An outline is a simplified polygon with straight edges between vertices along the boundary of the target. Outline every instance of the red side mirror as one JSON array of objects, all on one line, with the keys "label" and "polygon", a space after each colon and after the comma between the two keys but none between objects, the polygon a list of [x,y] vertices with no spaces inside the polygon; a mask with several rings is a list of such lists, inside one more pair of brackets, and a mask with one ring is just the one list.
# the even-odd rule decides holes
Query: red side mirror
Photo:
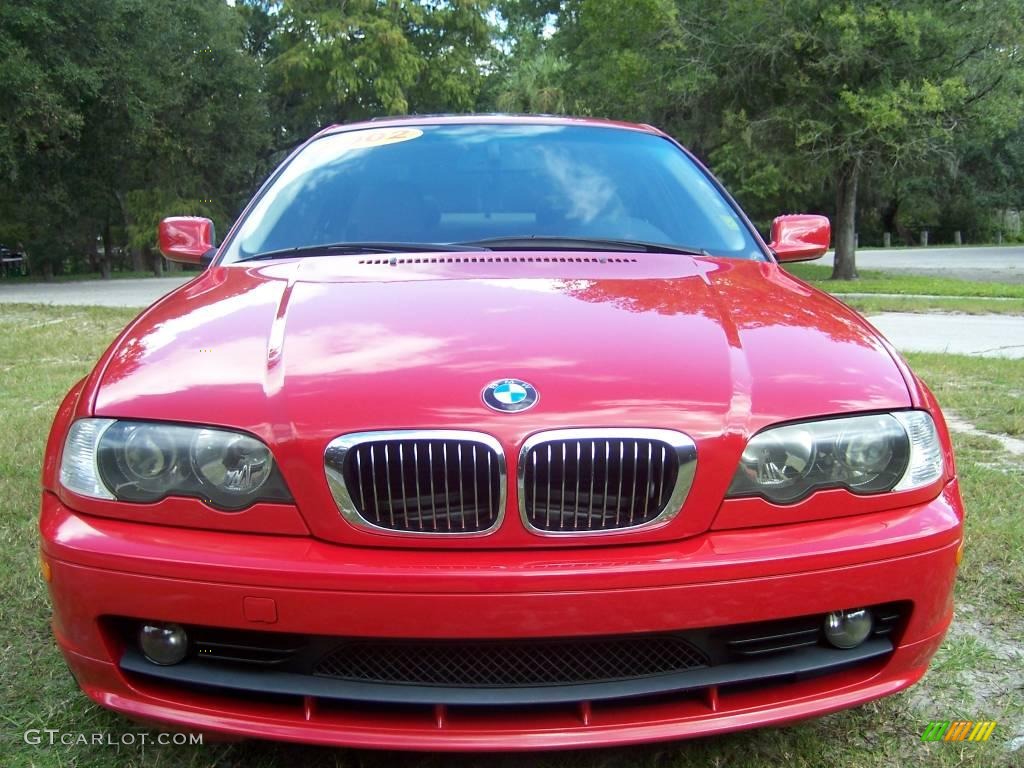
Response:
[{"label": "red side mirror", "polygon": [[830,242],[830,223],[828,217],[817,215],[796,214],[776,217],[772,222],[770,247],[780,262],[790,262],[810,260],[819,258],[827,252]]},{"label": "red side mirror", "polygon": [[159,249],[166,258],[173,261],[191,264],[207,264],[212,260],[215,250],[213,245],[214,235],[214,225],[210,219],[198,217],[171,217],[161,220],[159,227]]}]

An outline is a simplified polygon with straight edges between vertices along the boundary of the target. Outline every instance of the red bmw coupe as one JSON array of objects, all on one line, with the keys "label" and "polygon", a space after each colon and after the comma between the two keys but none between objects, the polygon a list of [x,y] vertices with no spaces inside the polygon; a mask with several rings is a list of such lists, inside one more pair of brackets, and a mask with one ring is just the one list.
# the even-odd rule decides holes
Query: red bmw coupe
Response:
[{"label": "red bmw coupe", "polygon": [[678,143],[650,126],[573,119],[474,116],[398,119],[326,128],[274,172],[219,247],[205,218],[169,218],[160,225],[160,248],[169,259],[207,265],[204,272],[136,317],[60,407],[46,449],[41,510],[42,566],[53,597],[53,632],[82,690],[99,704],[138,719],[226,734],[347,746],[425,750],[548,749],[675,739],[789,721],[849,707],[901,690],[922,677],[949,624],[964,519],[948,433],[935,399],[881,335],[849,308],[784,272],[778,263],[816,258],[829,247],[829,222],[820,216],[782,216],[767,244],[719,183]]}]

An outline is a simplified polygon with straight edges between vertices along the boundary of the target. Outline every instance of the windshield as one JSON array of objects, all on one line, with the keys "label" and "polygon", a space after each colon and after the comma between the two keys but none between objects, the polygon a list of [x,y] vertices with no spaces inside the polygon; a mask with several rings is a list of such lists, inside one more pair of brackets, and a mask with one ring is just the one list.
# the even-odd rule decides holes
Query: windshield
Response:
[{"label": "windshield", "polygon": [[559,250],[558,239],[635,241],[759,261],[765,258],[743,221],[711,181],[684,152],[660,136],[632,130],[576,125],[463,124],[371,128],[327,135],[314,141],[293,158],[259,199],[226,249],[224,264],[271,252],[347,243],[452,244],[536,238],[550,250]]}]

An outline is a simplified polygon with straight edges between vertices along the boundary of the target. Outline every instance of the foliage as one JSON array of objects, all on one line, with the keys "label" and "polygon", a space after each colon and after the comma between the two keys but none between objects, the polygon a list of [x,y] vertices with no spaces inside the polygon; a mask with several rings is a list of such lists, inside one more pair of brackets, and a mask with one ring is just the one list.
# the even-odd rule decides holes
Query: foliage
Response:
[{"label": "foliage", "polygon": [[483,111],[570,113],[654,123],[681,139],[719,174],[763,230],[777,213],[797,210],[830,214],[836,223],[837,276],[854,275],[853,242],[880,244],[885,231],[909,245],[927,228],[932,241],[950,242],[957,230],[967,243],[996,238],[1003,210],[1024,207],[1024,78],[1021,57],[1024,5],[1008,0],[966,0],[962,2],[851,0],[395,0],[190,0],[5,0],[0,6],[0,243],[24,243],[38,272],[84,262],[107,273],[117,245],[133,248],[135,269],[154,242],[154,223],[167,214],[210,215],[223,233],[269,169],[310,134],[328,124],[390,114]]},{"label": "foliage", "polygon": [[226,225],[258,179],[259,158],[268,142],[268,115],[261,91],[261,75],[257,64],[241,50],[243,24],[232,8],[213,0],[176,0],[173,6],[137,0],[89,0],[83,3],[65,3],[60,0],[19,0],[2,8],[1,33],[18,42],[18,56],[5,58],[0,70],[14,69],[13,81],[20,84],[30,75],[54,92],[52,115],[41,114],[26,97],[15,95],[14,104],[21,104],[7,125],[17,141],[0,150],[0,156],[12,158],[5,174],[10,181],[0,192],[0,222],[18,222],[9,234],[24,242],[34,267],[52,271],[77,254],[97,251],[97,236],[104,242],[97,260],[107,274],[114,230],[137,247],[154,245],[156,219],[172,213],[203,213]]},{"label": "foliage", "polygon": [[855,277],[853,254],[858,182],[867,174],[891,180],[943,154],[954,158],[972,143],[991,144],[1020,126],[1023,85],[1020,39],[1024,30],[1024,8],[1018,3],[984,0],[960,3],[803,0],[767,4],[757,0],[626,0],[574,0],[564,3],[554,44],[570,62],[568,80],[571,90],[596,111],[659,124],[673,132],[710,160],[755,214],[794,207],[825,210],[836,215],[837,277]]},{"label": "foliage", "polygon": [[509,113],[564,114],[572,111],[569,98],[561,83],[565,73],[566,63],[551,50],[542,48],[537,50],[529,57],[517,57],[507,64],[501,80],[501,86],[495,100],[498,111]]},{"label": "foliage", "polygon": [[481,0],[324,0],[283,0],[279,4],[251,0],[242,10],[249,22],[249,46],[266,62],[273,110],[281,124],[283,142],[293,144],[324,125],[377,116],[413,112],[472,111],[484,77],[481,65],[490,50],[491,32],[486,16],[488,5]]},{"label": "foliage", "polygon": [[60,0],[15,0],[0,7],[0,40],[6,52],[0,60],[0,96],[8,108],[0,132],[0,166],[6,183],[0,191],[0,239],[24,243],[35,269],[49,273],[87,257],[108,276],[113,245],[122,244],[134,248],[136,269],[155,242],[156,223],[167,214],[209,215],[222,233],[281,152],[326,123],[395,112],[472,110],[485,77],[480,65],[491,48],[486,5],[478,0],[411,2],[288,0],[282,3],[253,0],[233,8],[218,0],[175,0],[166,4],[135,0],[86,0],[71,5]]}]

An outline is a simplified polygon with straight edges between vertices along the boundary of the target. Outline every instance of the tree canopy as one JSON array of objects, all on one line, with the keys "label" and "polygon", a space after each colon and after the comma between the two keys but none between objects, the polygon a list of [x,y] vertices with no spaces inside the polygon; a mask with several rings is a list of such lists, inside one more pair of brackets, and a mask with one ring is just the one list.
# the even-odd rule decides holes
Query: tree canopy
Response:
[{"label": "tree canopy", "polygon": [[855,240],[879,242],[884,231],[908,242],[927,229],[948,240],[954,229],[977,241],[1002,231],[1002,211],[1024,205],[1024,5],[1008,0],[965,0],[960,2],[857,0],[308,0],[75,0],[6,0],[0,6],[0,242],[23,243],[36,271],[159,267],[163,260],[153,256],[156,221],[168,214],[210,215],[223,233],[267,173],[290,149],[324,125],[388,114],[493,111],[594,115],[653,123],[677,137],[708,162],[762,228],[780,211],[824,212],[835,219],[836,277],[854,277]]},{"label": "tree canopy", "polygon": [[1021,41],[1024,30],[1024,5],[996,0],[939,4],[930,0],[835,2],[831,0],[784,0],[772,4],[756,0],[630,0],[614,4],[599,0],[563,2],[553,44],[569,65],[565,86],[583,110],[612,113],[662,126],[701,153],[756,216],[763,211],[802,207],[835,214],[836,277],[852,277],[859,182],[867,176],[874,182],[918,176],[941,177],[940,160],[964,155],[972,142],[998,139],[1021,127],[1023,90]]}]

